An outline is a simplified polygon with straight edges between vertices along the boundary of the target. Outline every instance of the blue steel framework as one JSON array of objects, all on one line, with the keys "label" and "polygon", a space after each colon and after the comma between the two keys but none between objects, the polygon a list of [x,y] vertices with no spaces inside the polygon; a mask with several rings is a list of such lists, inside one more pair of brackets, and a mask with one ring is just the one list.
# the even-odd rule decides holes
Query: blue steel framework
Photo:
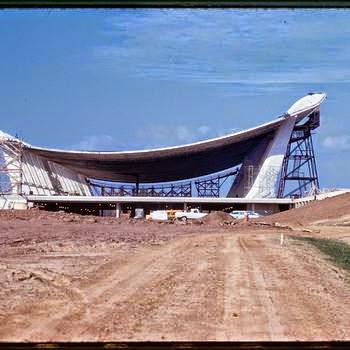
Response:
[{"label": "blue steel framework", "polygon": [[103,183],[95,180],[89,179],[89,185],[93,195],[110,196],[133,196],[156,197],[191,197],[193,193],[192,188],[193,183],[195,186],[198,197],[212,197],[219,198],[222,187],[227,180],[237,175],[239,171],[239,167],[233,170],[209,177],[205,177],[192,182],[191,181],[166,184],[146,185],[140,185],[142,186],[135,185]]}]

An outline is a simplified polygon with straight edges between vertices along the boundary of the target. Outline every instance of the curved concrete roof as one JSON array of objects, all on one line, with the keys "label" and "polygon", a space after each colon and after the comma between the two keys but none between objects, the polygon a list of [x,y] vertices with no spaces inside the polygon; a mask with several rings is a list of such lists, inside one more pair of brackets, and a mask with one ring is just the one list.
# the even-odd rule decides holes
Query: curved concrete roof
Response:
[{"label": "curved concrete roof", "polygon": [[[88,177],[104,180],[127,182],[160,182],[173,181],[198,177],[223,170],[239,164],[243,161],[245,155],[257,147],[265,147],[285,118],[295,118],[299,121],[318,108],[325,98],[325,94],[315,94],[305,96],[293,105],[284,116],[267,123],[242,131],[204,141],[178,146],[147,150],[112,152],[70,151],[35,147],[22,142],[25,152],[32,152],[49,160],[56,162]],[[12,136],[2,133],[0,139],[15,140]]]}]

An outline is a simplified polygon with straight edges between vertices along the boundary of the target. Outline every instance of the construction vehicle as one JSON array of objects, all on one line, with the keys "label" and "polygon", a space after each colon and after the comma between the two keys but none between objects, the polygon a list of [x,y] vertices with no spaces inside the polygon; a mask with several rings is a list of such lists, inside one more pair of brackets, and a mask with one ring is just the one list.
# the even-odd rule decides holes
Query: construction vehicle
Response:
[{"label": "construction vehicle", "polygon": [[146,219],[151,220],[157,220],[161,221],[168,220],[174,220],[175,218],[176,210],[154,210],[156,211],[152,211],[149,215],[146,215]]}]

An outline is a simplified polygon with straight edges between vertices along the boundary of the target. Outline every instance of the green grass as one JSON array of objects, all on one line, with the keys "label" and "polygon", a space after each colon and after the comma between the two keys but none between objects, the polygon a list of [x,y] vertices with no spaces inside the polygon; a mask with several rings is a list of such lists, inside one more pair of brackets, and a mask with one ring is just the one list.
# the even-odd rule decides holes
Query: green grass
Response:
[{"label": "green grass", "polygon": [[291,237],[297,240],[306,242],[314,246],[329,257],[331,262],[344,269],[350,270],[350,245],[344,242],[338,240],[318,238],[305,236],[293,236]]}]

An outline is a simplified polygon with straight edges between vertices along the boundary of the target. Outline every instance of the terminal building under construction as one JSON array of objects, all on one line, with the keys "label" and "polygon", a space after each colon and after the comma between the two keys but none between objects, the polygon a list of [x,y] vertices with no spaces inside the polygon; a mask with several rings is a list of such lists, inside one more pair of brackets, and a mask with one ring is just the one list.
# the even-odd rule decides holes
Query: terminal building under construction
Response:
[{"label": "terminal building under construction", "polygon": [[[148,208],[171,207],[186,204],[197,204],[208,209],[214,208],[258,206],[276,211],[287,208],[291,197],[302,197],[316,192],[319,186],[312,136],[312,132],[320,125],[320,106],[327,96],[323,93],[310,93],[297,101],[282,115],[272,121],[246,130],[207,140],[178,146],[146,150],[117,152],[60,150],[36,147],[6,133],[0,131],[0,190],[3,198],[20,198],[27,203],[32,203],[52,209],[91,210],[116,208],[117,211],[127,206],[139,206]],[[3,208],[10,202],[3,199]]]}]

